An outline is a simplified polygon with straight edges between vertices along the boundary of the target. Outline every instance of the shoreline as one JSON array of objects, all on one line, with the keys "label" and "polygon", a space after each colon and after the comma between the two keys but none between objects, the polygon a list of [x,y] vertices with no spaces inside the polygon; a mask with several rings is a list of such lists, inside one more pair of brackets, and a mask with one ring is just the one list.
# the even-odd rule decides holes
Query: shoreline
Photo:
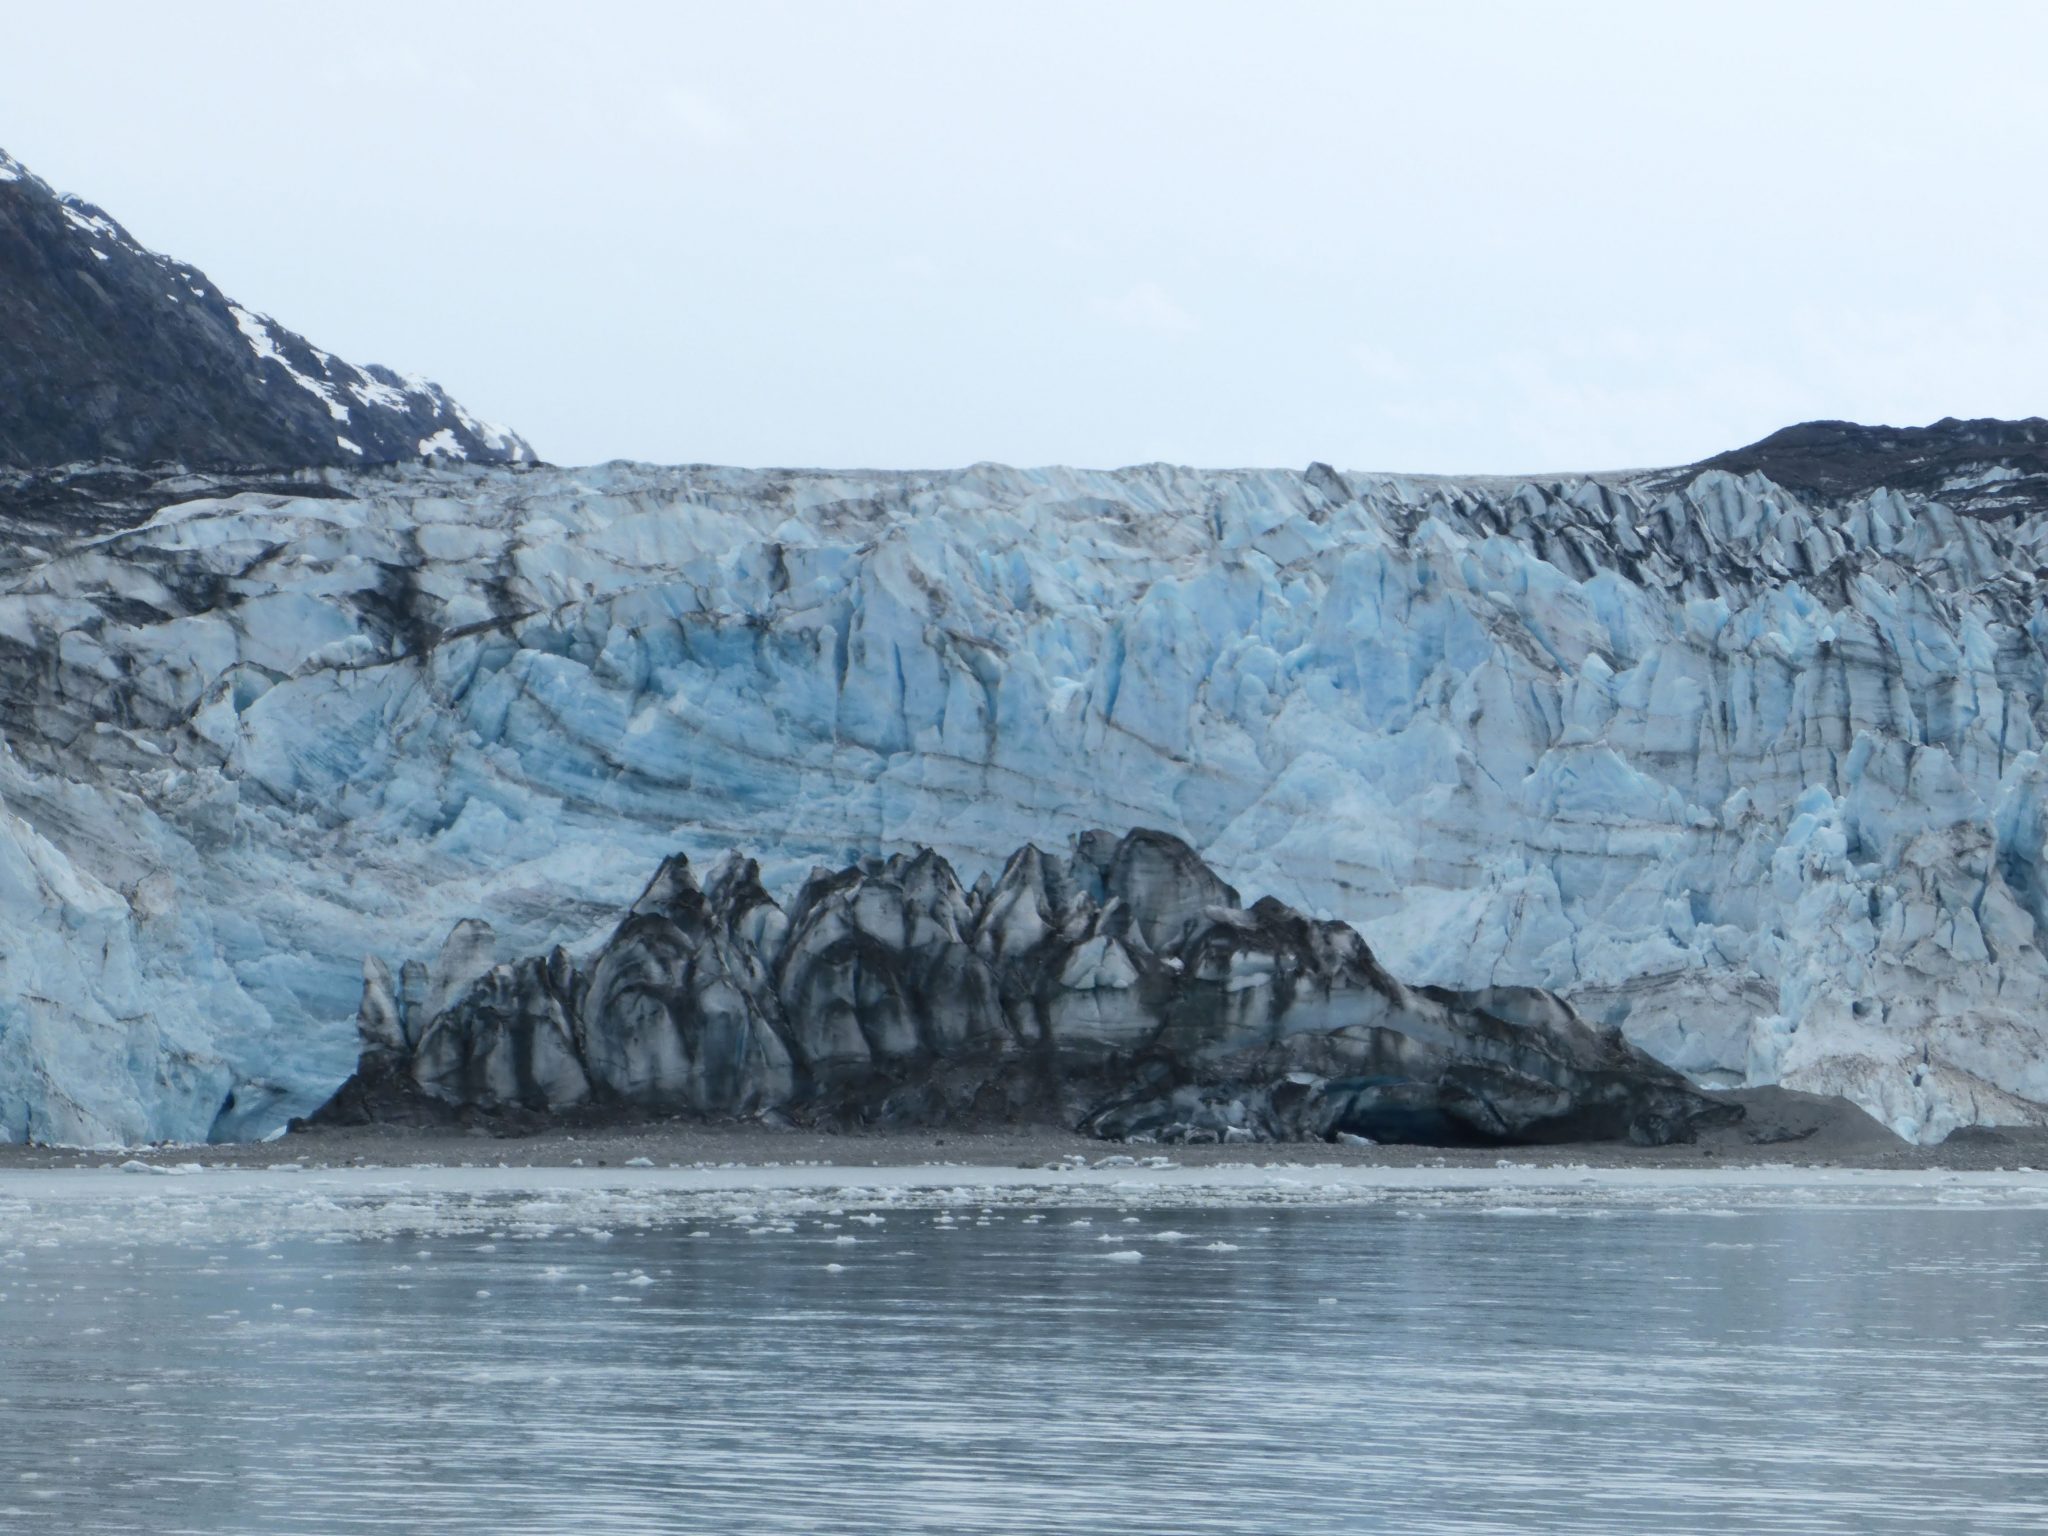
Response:
[{"label": "shoreline", "polygon": [[1046,1125],[835,1131],[777,1128],[754,1122],[713,1123],[652,1119],[548,1128],[513,1136],[486,1125],[314,1127],[262,1142],[85,1149],[0,1142],[0,1171],[121,1167],[227,1170],[445,1167],[555,1169],[826,1167],[850,1173],[877,1168],[1040,1169],[1164,1158],[1179,1169],[1258,1166],[1350,1169],[1483,1171],[1534,1166],[1697,1174],[1705,1170],[1749,1168],[1887,1172],[2000,1172],[2048,1169],[2048,1127],[1965,1128],[1932,1147],[1905,1142],[1846,1102],[1776,1089],[1731,1092],[1748,1113],[1743,1123],[1707,1132],[1695,1143],[1640,1147],[1614,1142],[1470,1147],[1302,1142],[1207,1144],[1121,1144]]}]

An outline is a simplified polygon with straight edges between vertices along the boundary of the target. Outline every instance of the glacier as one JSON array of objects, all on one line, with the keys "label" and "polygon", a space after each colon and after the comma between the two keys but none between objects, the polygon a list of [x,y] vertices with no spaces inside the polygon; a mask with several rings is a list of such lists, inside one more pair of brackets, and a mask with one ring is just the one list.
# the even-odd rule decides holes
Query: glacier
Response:
[{"label": "glacier", "polygon": [[750,849],[769,889],[793,894],[812,866],[931,847],[971,880],[1026,843],[1062,850],[1088,828],[1156,827],[1184,839],[1233,884],[1358,928],[1389,971],[1411,985],[1546,987],[1704,1085],[1775,1084],[1850,1097],[1905,1137],[1934,1141],[1961,1124],[2038,1122],[2048,1101],[2043,610],[2048,511],[2023,502],[1987,515],[1895,487],[1831,499],[1722,469],[1515,480],[1170,468],[836,472],[433,463],[246,478],[185,474],[126,489],[132,515],[13,514],[0,575],[0,1138],[84,1143],[256,1136],[317,1105],[351,1072],[365,956],[400,960],[465,919],[483,919],[500,962],[559,946],[589,955],[664,857]]}]

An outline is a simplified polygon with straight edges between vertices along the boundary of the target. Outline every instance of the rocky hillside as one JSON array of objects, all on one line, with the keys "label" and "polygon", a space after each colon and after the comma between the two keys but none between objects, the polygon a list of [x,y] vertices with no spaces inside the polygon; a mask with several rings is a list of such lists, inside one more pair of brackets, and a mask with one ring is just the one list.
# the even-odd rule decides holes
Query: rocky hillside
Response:
[{"label": "rocky hillside", "polygon": [[94,461],[191,467],[370,465],[437,455],[480,462],[531,461],[533,452],[519,436],[471,416],[435,384],[379,366],[358,367],[323,351],[277,322],[233,302],[199,270],[145,249],[101,209],[51,187],[0,151],[0,468],[37,469]]},{"label": "rocky hillside", "polygon": [[1945,419],[1928,427],[1900,428],[1835,421],[1808,422],[1786,428],[1750,445],[1718,455],[1689,470],[1723,469],[1739,475],[1758,474],[1796,494],[1840,503],[1884,489],[1936,499],[1955,510],[1983,518],[2018,517],[2048,511],[2048,420],[2037,417],[2017,421]]}]

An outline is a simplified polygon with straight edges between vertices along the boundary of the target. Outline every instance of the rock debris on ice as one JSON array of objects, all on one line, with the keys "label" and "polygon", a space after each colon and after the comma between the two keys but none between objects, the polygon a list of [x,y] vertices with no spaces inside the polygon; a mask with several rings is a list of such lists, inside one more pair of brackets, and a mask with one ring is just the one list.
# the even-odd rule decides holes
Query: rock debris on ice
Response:
[{"label": "rock debris on ice", "polygon": [[[1627,1140],[1660,1145],[1742,1116],[1626,1042],[1616,1028],[1591,1028],[1554,994],[1528,988],[1410,989],[1385,972],[1353,928],[1309,919],[1269,897],[1248,904],[1179,838],[1146,829],[1082,835],[1066,858],[1026,845],[970,891],[930,849],[812,874],[786,911],[764,891],[757,862],[731,853],[699,884],[686,856],[666,859],[603,946],[581,966],[562,948],[512,963],[493,963],[493,931],[475,918],[457,922],[432,964],[365,962],[358,1070],[314,1119],[334,1123],[441,1120],[460,1108],[526,1119],[608,1106],[718,1118],[746,1115],[863,1126],[1037,1119],[1117,1140],[1215,1143],[1360,1137],[1409,1142]],[[1113,1153],[1094,1166],[1138,1168],[1137,1157]]]}]

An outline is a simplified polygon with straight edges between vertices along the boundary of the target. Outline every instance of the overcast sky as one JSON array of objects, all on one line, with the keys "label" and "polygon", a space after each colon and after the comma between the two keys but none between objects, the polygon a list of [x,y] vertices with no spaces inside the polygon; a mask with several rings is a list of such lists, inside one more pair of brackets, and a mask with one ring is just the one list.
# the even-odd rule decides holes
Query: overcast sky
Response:
[{"label": "overcast sky", "polygon": [[2048,415],[2047,4],[1200,4],[567,4],[158,5],[19,0],[0,49],[0,143],[49,180],[100,203],[144,242],[197,264],[231,294],[347,357],[429,373],[475,410],[523,431],[546,458],[875,466],[1144,461],[1498,472],[1681,463],[1814,416],[1916,424],[1946,415]]}]

